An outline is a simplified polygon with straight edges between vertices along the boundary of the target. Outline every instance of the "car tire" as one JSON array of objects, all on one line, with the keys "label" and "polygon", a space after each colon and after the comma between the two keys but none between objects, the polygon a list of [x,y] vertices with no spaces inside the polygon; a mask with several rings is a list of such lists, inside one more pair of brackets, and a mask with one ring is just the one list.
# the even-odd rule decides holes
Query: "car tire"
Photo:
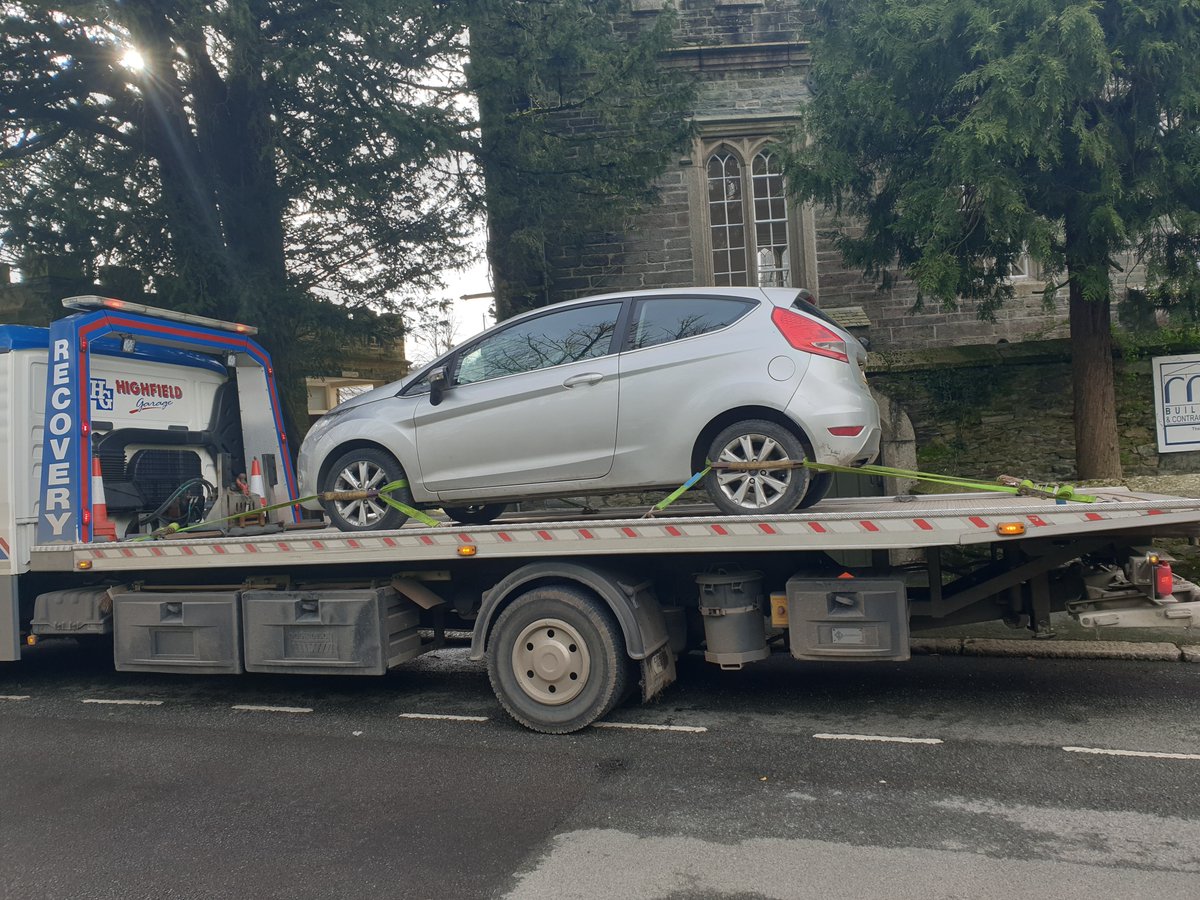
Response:
[{"label": "car tire", "polygon": [[483,525],[489,524],[497,518],[508,508],[508,504],[502,503],[494,504],[478,504],[462,506],[442,506],[443,512],[450,518],[462,524]]},{"label": "car tire", "polygon": [[[810,470],[798,466],[794,468],[772,469],[768,468],[745,471],[713,469],[705,479],[706,490],[715,505],[726,515],[767,515],[788,513],[795,509],[805,495],[810,479]],[[707,458],[711,463],[731,462],[740,463],[752,462],[799,463],[808,457],[799,438],[787,428],[766,420],[752,419],[736,423],[722,430],[711,442]]]},{"label": "car tire", "polygon": [[562,734],[578,731],[610,712],[627,694],[631,686],[631,667],[622,634],[608,607],[596,597],[570,585],[543,585],[518,596],[498,617],[487,644],[488,676],[498,701],[513,719],[536,732]]},{"label": "car tire", "polygon": [[[322,485],[322,492],[376,489],[405,477],[404,471],[398,460],[379,448],[363,447],[346,452],[332,463]],[[353,532],[399,529],[407,520],[408,516],[377,498],[361,500],[341,501],[322,501],[322,506],[334,526],[340,531]],[[392,498],[407,505],[413,504],[411,490],[406,486],[391,492]]]},{"label": "car tire", "polygon": [[834,476],[832,472],[815,472],[810,475],[808,486],[797,508],[806,509],[816,505],[827,496],[832,485]]}]

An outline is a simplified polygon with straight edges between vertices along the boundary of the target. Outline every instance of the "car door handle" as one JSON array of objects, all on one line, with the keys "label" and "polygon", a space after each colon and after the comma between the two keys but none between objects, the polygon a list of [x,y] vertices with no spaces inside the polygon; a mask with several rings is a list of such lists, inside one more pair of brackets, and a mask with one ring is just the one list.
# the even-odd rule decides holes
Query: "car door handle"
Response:
[{"label": "car door handle", "polygon": [[604,379],[603,373],[584,373],[567,378],[563,383],[563,387],[572,388],[581,385],[593,385]]}]

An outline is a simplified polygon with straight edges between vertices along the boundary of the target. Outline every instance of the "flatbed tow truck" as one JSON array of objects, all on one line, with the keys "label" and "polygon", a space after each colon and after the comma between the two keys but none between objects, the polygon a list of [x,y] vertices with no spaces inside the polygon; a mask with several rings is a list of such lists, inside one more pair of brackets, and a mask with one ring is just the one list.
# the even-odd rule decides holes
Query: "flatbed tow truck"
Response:
[{"label": "flatbed tow truck", "polygon": [[[811,510],[767,517],[714,515],[707,506],[648,516],[641,511],[513,513],[489,525],[410,525],[394,531],[343,533],[301,519],[269,359],[245,327],[87,296],[63,302],[78,311],[45,329],[0,327],[0,660],[19,661],[24,646],[66,637],[111,648],[116,670],[216,675],[254,672],[377,675],[444,644],[447,631],[470,630],[472,659],[485,659],[496,698],[515,720],[539,732],[566,733],[588,726],[635,690],[648,701],[674,682],[678,655],[694,649],[723,669],[737,669],[780,652],[801,660],[905,660],[913,631],[1000,618],[1044,636],[1052,612],[1064,610],[1102,634],[1126,627],[1189,627],[1200,620],[1200,589],[1176,575],[1154,539],[1200,536],[1200,500],[1105,489],[1089,503],[995,493],[828,499]],[[247,461],[264,473],[261,481],[244,481]],[[217,530],[181,531],[214,521],[225,523]]]}]

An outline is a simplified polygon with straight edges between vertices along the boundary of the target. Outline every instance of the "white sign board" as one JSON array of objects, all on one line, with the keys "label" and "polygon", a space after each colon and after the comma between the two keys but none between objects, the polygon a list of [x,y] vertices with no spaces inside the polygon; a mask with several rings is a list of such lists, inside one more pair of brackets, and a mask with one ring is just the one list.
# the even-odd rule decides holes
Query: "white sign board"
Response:
[{"label": "white sign board", "polygon": [[1153,358],[1154,392],[1158,439],[1158,449],[1160,453],[1200,450],[1200,354]]}]

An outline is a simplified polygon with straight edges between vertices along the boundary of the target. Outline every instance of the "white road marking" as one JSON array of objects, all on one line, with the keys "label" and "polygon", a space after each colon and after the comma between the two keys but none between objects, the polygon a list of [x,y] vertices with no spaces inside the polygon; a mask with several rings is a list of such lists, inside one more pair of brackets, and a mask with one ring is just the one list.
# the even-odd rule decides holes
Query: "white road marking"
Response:
[{"label": "white road marking", "polygon": [[704,733],[708,731],[707,727],[674,725],[648,724],[613,722],[596,722],[591,726],[597,728],[604,728],[659,731],[690,733]]},{"label": "white road marking", "polygon": [[398,717],[410,719],[436,720],[466,722],[484,722],[488,721],[488,717],[484,716],[474,716],[443,714],[403,713]]},{"label": "white road marking", "polygon": [[910,744],[918,744],[935,745],[944,743],[943,739],[931,738],[917,738],[911,737],[853,734],[831,733],[817,733],[812,736],[817,739],[874,742],[886,742]]},{"label": "white road marking", "polygon": [[313,708],[281,706],[259,705],[250,705],[233,705],[231,709],[242,711],[273,712],[283,713],[302,714],[311,713]]},{"label": "white road marking", "polygon": [[1130,757],[1184,760],[1200,761],[1200,754],[1177,753],[1150,751],[1116,750],[1110,749],[1067,746],[1061,749],[1068,752]]},{"label": "white road marking", "polygon": [[164,701],[160,700],[129,699],[85,698],[81,702],[87,704],[114,705],[147,706],[162,706]]},{"label": "white road marking", "polygon": [[24,701],[31,699],[30,695],[0,695],[0,701],[11,701],[15,702]]}]

